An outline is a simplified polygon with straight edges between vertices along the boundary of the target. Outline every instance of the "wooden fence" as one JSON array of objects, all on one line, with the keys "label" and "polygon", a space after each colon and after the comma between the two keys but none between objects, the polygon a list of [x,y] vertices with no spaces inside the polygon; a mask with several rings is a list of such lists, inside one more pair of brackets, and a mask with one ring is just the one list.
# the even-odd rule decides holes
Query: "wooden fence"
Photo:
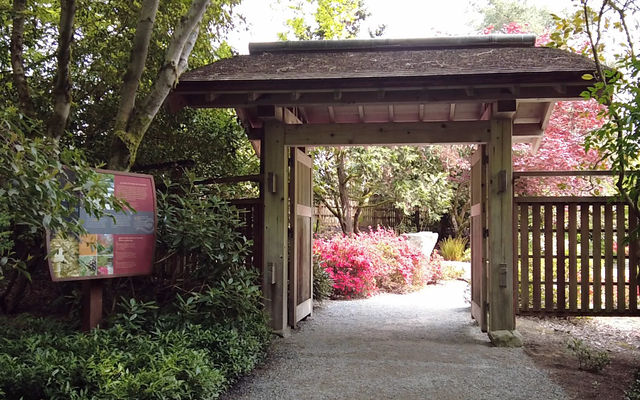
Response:
[{"label": "wooden fence", "polygon": [[638,220],[630,217],[629,206],[610,197],[514,197],[514,263],[517,269],[518,287],[518,310],[520,314],[628,316],[640,314],[638,307],[638,241],[627,242],[628,234],[638,226]]},{"label": "wooden fence", "polygon": [[[365,230],[370,226],[372,227],[381,226],[394,228],[399,226],[406,217],[402,211],[392,206],[382,207],[367,207],[362,209],[359,219],[359,225],[360,229]],[[339,228],[339,223],[337,218],[329,211],[327,207],[323,205],[315,206],[315,217],[319,224],[321,229],[325,229],[329,227]]]}]

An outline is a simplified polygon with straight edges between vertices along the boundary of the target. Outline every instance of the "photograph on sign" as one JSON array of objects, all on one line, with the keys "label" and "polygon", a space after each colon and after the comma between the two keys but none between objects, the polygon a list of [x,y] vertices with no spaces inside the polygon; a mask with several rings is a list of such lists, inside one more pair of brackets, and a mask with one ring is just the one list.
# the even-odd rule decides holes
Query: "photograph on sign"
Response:
[{"label": "photograph on sign", "polygon": [[99,218],[94,217],[81,208],[77,212],[78,219],[85,229],[87,233],[78,237],[57,232],[49,232],[49,261],[51,276],[54,281],[94,279],[123,276],[145,275],[151,273],[156,233],[156,201],[153,177],[148,175],[99,170],[106,183],[111,194],[127,202],[129,207],[122,211],[116,211],[108,208],[104,210],[104,215]]}]

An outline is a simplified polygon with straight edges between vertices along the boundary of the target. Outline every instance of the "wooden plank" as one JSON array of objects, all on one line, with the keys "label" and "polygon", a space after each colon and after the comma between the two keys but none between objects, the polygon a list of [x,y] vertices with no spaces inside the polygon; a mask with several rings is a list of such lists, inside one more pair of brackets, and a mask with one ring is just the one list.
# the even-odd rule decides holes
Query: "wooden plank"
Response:
[{"label": "wooden plank", "polygon": [[[635,239],[630,241],[629,250],[629,310],[633,311],[637,310],[638,298],[638,270],[640,258],[638,254],[640,250],[640,239]],[[630,236],[638,227],[638,219],[634,217],[633,213],[630,210],[629,215],[629,228]]]},{"label": "wooden plank", "polygon": [[570,204],[568,207],[568,239],[569,279],[569,309],[574,312],[577,311],[577,209],[576,204]]},{"label": "wooden plank", "polygon": [[546,310],[552,310],[554,307],[553,297],[554,293],[554,281],[553,276],[554,272],[553,261],[553,219],[552,204],[544,204],[544,243],[545,277],[545,299],[544,304]]},{"label": "wooden plank", "polygon": [[533,309],[538,312],[541,308],[541,257],[542,259],[541,250],[541,206],[535,203],[532,207],[532,243],[533,265],[533,285],[532,289],[533,293]]},{"label": "wooden plank", "polygon": [[602,234],[601,225],[601,206],[594,203],[592,212],[593,218],[592,259],[593,263],[591,268],[593,275],[593,311],[599,311],[602,307],[602,293],[601,260],[601,232]]},{"label": "wooden plank", "polygon": [[[613,171],[607,170],[575,170],[555,171],[540,170],[536,171],[514,171],[514,178],[525,177],[539,177],[548,176],[552,177],[569,176],[614,176],[618,173]],[[602,198],[601,196],[596,198]]]},{"label": "wooden plank", "polygon": [[537,197],[532,197],[524,196],[522,197],[515,197],[515,201],[518,203],[538,203],[542,204],[547,203],[578,203],[601,204],[605,204],[617,199],[614,197],[603,197],[585,196],[581,197],[573,196],[559,196]]},{"label": "wooden plank", "polygon": [[613,220],[613,212],[611,204],[606,204],[604,208],[605,242],[604,240],[605,258],[604,262],[605,272],[605,310],[609,312],[613,310],[614,297],[613,292]]},{"label": "wooden plank", "polygon": [[458,121],[454,122],[380,123],[327,124],[286,125],[285,130],[285,144],[291,146],[324,146],[379,145],[403,145],[431,143],[451,144],[458,143],[485,143],[489,140],[490,126],[489,121]]},{"label": "wooden plank", "polygon": [[617,203],[615,208],[616,212],[616,232],[617,254],[617,269],[616,273],[617,291],[617,308],[620,312],[626,309],[626,296],[625,292],[626,288],[626,272],[625,274],[626,267],[625,260],[626,262],[625,251],[625,235],[626,231],[625,222],[626,221],[625,214],[625,203]]},{"label": "wooden plank", "polygon": [[271,329],[284,335],[288,328],[287,296],[288,270],[288,200],[288,160],[284,144],[284,125],[276,120],[265,121],[265,135],[262,155],[263,159],[261,168],[265,177],[271,174],[276,178],[275,192],[265,189],[272,186],[264,182],[261,189],[264,202],[264,210],[263,237],[269,239],[263,241],[263,258],[264,266],[262,287],[265,300],[265,308],[270,316]]},{"label": "wooden plank", "polygon": [[529,285],[529,249],[528,242],[529,244],[528,215],[528,205],[521,203],[520,208],[520,255],[521,270],[520,279],[520,284],[521,296],[520,309],[525,310],[529,310],[529,294],[530,290]]},{"label": "wooden plank", "polygon": [[564,229],[565,217],[565,204],[558,204],[556,207],[556,254],[557,276],[557,284],[556,288],[557,294],[557,304],[556,308],[561,311],[567,308],[566,305],[565,282],[565,235]]},{"label": "wooden plank", "polygon": [[503,118],[492,118],[491,123],[491,139],[488,152],[489,162],[489,198],[488,202],[489,246],[489,318],[488,331],[515,330],[515,323],[513,281],[515,276],[513,266],[513,201],[512,168],[512,140],[513,124],[511,119]]}]

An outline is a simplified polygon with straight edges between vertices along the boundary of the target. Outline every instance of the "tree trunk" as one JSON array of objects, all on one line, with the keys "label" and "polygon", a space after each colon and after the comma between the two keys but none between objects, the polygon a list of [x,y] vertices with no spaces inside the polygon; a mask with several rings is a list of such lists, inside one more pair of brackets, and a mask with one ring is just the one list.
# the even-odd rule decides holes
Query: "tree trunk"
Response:
[{"label": "tree trunk", "polygon": [[35,109],[30,95],[24,68],[23,54],[24,40],[24,31],[26,0],[14,0],[13,5],[13,22],[11,34],[10,45],[12,72],[12,80],[18,95],[18,102],[20,111],[27,116],[31,117],[35,117]]},{"label": "tree trunk", "polygon": [[[180,25],[176,28],[166,53],[163,65],[158,73],[150,92],[139,107],[137,107],[131,112],[126,124],[126,129],[115,129],[108,168],[124,170],[128,169],[134,164],[137,151],[148,128],[170,91],[177,83],[180,76],[188,66],[188,58],[198,37],[199,26],[206,10],[210,4],[210,0],[193,0],[187,14],[181,21]],[[124,125],[119,121],[119,126]]]},{"label": "tree trunk", "polygon": [[359,207],[356,207],[355,212],[353,218],[353,231],[354,233],[358,233],[360,232],[359,227],[359,219],[362,211],[362,207],[361,206],[357,206]]},{"label": "tree trunk", "polygon": [[70,111],[71,103],[71,83],[69,66],[71,55],[71,44],[74,32],[73,26],[76,9],[76,4],[75,0],[61,0],[61,7],[58,45],[57,54],[57,69],[54,89],[53,94],[54,99],[53,112],[47,124],[47,134],[51,137],[56,139],[62,136],[66,127]]},{"label": "tree trunk", "polygon": [[340,201],[340,207],[342,210],[343,219],[341,222],[343,233],[348,234],[354,233],[354,228],[350,202],[349,203],[348,188],[348,182],[345,170],[345,153],[341,150],[337,149],[337,161],[338,189]]}]

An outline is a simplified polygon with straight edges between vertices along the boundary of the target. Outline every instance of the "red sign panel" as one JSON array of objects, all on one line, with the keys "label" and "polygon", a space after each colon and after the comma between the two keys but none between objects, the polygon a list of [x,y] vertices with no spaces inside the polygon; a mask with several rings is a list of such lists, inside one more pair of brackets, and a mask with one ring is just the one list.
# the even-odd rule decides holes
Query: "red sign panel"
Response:
[{"label": "red sign panel", "polygon": [[88,233],[80,237],[67,236],[56,233],[50,233],[48,239],[49,263],[52,280],[57,281],[97,279],[151,274],[156,234],[156,200],[153,176],[113,171],[98,170],[115,197],[125,200],[131,208],[121,212],[106,210],[102,218],[94,218],[82,209],[78,210],[78,218]]}]

